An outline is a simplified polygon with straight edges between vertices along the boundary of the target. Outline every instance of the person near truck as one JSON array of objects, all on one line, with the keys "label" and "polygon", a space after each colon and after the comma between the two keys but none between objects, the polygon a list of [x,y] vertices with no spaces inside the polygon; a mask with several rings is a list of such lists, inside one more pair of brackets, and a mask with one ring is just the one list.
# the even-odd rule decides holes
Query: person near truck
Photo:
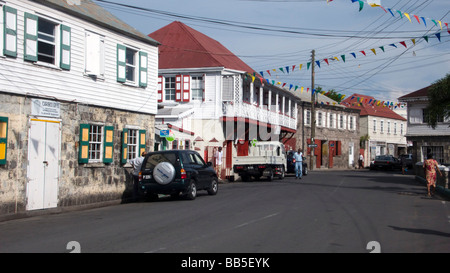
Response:
[{"label": "person near truck", "polygon": [[296,179],[302,179],[302,165],[303,157],[302,150],[299,148],[294,154],[293,158],[295,161],[295,169]]}]

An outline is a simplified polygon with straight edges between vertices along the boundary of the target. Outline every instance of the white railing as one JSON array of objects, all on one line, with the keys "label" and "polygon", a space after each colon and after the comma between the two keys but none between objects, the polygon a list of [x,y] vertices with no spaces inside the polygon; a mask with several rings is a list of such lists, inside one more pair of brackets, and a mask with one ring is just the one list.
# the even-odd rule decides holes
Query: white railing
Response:
[{"label": "white railing", "polygon": [[297,117],[292,117],[263,108],[259,106],[246,103],[236,105],[231,102],[222,102],[222,111],[224,116],[229,117],[238,117],[247,118],[267,123],[274,125],[278,125],[286,127],[290,129],[296,130],[297,124]]}]

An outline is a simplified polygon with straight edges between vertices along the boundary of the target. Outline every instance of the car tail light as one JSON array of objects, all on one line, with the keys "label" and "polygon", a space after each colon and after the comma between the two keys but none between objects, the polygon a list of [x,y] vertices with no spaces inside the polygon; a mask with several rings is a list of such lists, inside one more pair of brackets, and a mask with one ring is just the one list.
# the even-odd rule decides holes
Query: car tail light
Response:
[{"label": "car tail light", "polygon": [[236,169],[244,169],[244,167],[242,166],[236,166]]},{"label": "car tail light", "polygon": [[138,179],[140,181],[144,180],[143,179],[142,172],[139,172]]},{"label": "car tail light", "polygon": [[181,169],[181,179],[186,179],[187,177],[186,171],[183,169]]}]

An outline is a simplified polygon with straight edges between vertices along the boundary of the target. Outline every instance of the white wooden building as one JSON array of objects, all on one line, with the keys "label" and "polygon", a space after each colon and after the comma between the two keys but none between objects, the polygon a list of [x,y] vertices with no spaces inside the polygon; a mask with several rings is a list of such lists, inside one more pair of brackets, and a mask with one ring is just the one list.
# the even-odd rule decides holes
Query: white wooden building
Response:
[{"label": "white wooden building", "polygon": [[16,213],[22,211],[76,205],[116,199],[126,196],[132,180],[127,170],[123,166],[127,159],[136,157],[142,150],[154,146],[154,118],[157,111],[157,96],[158,42],[132,28],[90,0],[73,1],[57,0],[1,0],[0,6],[0,103],[0,213]]}]

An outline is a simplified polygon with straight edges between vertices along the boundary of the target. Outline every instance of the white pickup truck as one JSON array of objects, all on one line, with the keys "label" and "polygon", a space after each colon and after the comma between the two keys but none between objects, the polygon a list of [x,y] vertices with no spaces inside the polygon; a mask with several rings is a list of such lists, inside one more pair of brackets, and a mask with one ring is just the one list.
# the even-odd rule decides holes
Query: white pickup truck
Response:
[{"label": "white pickup truck", "polygon": [[287,165],[287,158],[285,148],[282,143],[274,141],[262,141],[254,144],[249,147],[249,156],[240,156],[234,157],[234,162],[233,171],[239,175],[243,181],[249,181],[252,176],[257,180],[263,176],[267,177],[269,181],[272,181],[275,176],[279,177],[280,179],[284,178]]}]

